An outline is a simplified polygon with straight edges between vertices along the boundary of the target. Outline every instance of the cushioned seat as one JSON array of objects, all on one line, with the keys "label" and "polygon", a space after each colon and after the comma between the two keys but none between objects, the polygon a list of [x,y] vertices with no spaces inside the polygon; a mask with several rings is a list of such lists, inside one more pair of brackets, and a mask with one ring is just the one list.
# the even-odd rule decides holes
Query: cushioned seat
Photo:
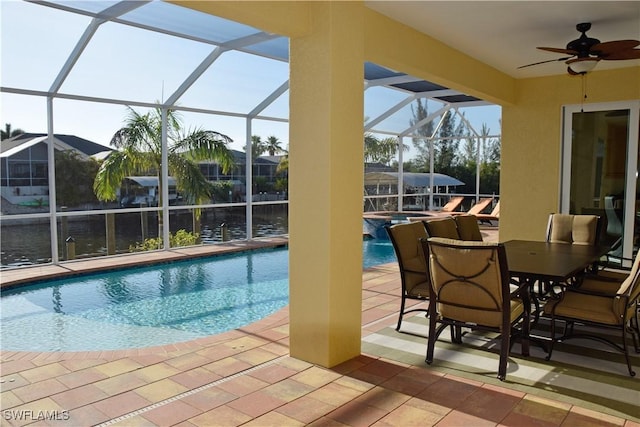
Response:
[{"label": "cushioned seat", "polygon": [[547,241],[553,243],[564,243],[582,245],[594,245],[598,243],[600,232],[600,217],[595,215],[583,215],[561,214],[556,213],[549,216],[547,228]]},{"label": "cushioned seat", "polygon": [[[544,312],[551,317],[551,344],[547,360],[551,358],[554,344],[559,341],[577,337],[594,339],[603,342],[624,353],[630,375],[635,376],[628,353],[627,333],[631,335],[636,352],[640,352],[640,331],[638,317],[638,302],[640,294],[640,252],[636,257],[630,272],[624,281],[608,280],[596,276],[585,279],[579,288],[567,288],[557,297],[548,301],[544,307]],[[621,343],[616,343],[594,332],[597,327],[618,329],[621,333]],[[566,326],[563,336],[556,337],[556,323],[559,321],[565,322]],[[588,326],[580,334],[574,330],[575,324]],[[619,284],[614,293],[610,290]]]},{"label": "cushioned seat", "polygon": [[[463,327],[494,331],[501,333],[501,345],[498,378],[503,381],[506,377],[507,359],[512,337],[517,334],[522,335],[523,340],[522,353],[528,356],[529,310],[530,305],[527,285],[523,284],[512,291],[505,250],[503,244],[430,237],[422,240],[423,250],[428,258],[428,269],[431,282],[429,304],[429,331],[426,360],[429,364],[433,362],[435,343],[442,331],[448,326],[452,328],[453,342],[460,342],[462,338],[459,330]],[[516,327],[517,323],[523,325],[519,331]]]},{"label": "cushioned seat", "polygon": [[473,215],[458,215],[454,217],[460,241],[461,240],[470,241],[482,241],[483,239],[479,226],[479,223],[477,217]]},{"label": "cushioned seat", "polygon": [[417,308],[406,310],[406,299],[411,299],[423,301],[427,300],[429,297],[430,288],[426,262],[420,240],[427,237],[426,229],[421,222],[408,222],[385,227],[392,243],[398,262],[401,278],[401,306],[396,330],[400,330],[403,318],[406,313],[421,311],[427,313],[428,308]]},{"label": "cushioned seat", "polygon": [[454,239],[460,239],[460,238],[455,220],[451,217],[446,217],[444,218],[432,219],[424,222],[424,228],[426,228],[426,232],[429,237],[438,237]]}]

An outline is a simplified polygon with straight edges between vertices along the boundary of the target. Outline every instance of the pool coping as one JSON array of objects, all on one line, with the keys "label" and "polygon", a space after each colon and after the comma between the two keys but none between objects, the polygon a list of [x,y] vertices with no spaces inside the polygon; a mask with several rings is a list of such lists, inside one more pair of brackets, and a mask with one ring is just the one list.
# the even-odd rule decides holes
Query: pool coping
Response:
[{"label": "pool coping", "polygon": [[127,268],[140,267],[169,262],[222,255],[251,250],[282,247],[288,245],[288,236],[273,237],[229,242],[210,245],[202,245],[165,250],[134,253],[67,261],[57,265],[47,264],[21,267],[0,270],[0,291],[26,285],[36,282],[83,274]]}]

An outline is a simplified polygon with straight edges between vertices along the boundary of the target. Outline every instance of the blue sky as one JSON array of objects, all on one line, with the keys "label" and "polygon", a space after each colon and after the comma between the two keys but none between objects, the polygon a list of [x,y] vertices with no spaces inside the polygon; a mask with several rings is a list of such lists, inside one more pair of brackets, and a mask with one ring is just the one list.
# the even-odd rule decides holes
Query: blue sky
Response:
[{"label": "blue sky", "polygon": [[[150,102],[168,98],[200,62],[213,50],[212,46],[113,23],[101,25],[62,86],[60,92],[90,96]],[[45,91],[49,89],[57,74],[90,21],[87,17],[15,0],[0,0],[1,86]],[[178,105],[246,114],[288,78],[288,64],[235,51],[224,53],[179,100]],[[76,135],[106,145],[115,131],[121,127],[126,113],[126,106],[70,100],[56,99],[54,103],[54,132]],[[2,126],[6,123],[29,132],[46,132],[46,100],[40,97],[4,93],[0,94]],[[234,140],[231,148],[242,149],[246,138],[246,122],[244,118],[183,112],[184,125],[215,130],[228,135]],[[466,115],[478,131],[485,122],[493,133],[499,133],[500,107],[467,108]],[[365,94],[365,115],[371,117],[388,108],[405,95],[384,93],[368,90]],[[275,134],[287,147],[289,141],[287,123],[254,120],[252,133],[264,138]],[[288,93],[262,112],[266,116],[287,118],[288,113]],[[407,126],[412,114],[409,106],[384,124],[390,130]]]}]

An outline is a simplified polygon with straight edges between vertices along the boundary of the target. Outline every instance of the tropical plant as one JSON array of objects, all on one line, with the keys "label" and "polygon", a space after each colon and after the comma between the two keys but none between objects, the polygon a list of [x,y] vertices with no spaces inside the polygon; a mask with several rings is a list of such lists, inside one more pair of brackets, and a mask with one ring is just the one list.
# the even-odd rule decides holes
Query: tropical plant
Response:
[{"label": "tropical plant", "polygon": [[[194,245],[197,241],[199,236],[195,233],[189,232],[183,229],[179,229],[174,236],[174,234],[169,234],[170,247],[185,247]],[[146,239],[141,243],[137,243],[129,247],[129,252],[137,252],[155,250],[163,246],[162,237],[158,237],[156,238],[150,238]]]},{"label": "tropical plant", "polygon": [[422,123],[416,130],[415,133],[420,136],[412,138],[413,145],[417,152],[416,161],[428,166],[430,162],[430,151],[428,139],[429,138],[433,137],[434,128],[433,121],[422,122],[429,116],[428,105],[428,101],[425,100],[424,104],[422,103],[422,99],[417,99],[415,105],[411,105],[412,117],[409,122],[412,127]]},{"label": "tropical plant", "polygon": [[[367,132],[364,136],[364,158],[365,162],[376,163],[381,163],[388,166],[398,151],[398,143],[396,139],[392,137],[381,139],[378,138],[372,134]],[[403,144],[403,151],[407,151],[409,147]]]},{"label": "tropical plant", "polygon": [[[262,141],[260,136],[256,135],[252,135],[251,140],[251,154],[254,159],[262,155],[266,150],[266,146],[265,142]],[[244,149],[246,152],[246,145]]]},{"label": "tropical plant", "polygon": [[12,129],[12,128],[11,124],[7,123],[5,124],[5,128],[4,130],[0,130],[0,140],[3,140],[16,136],[20,134],[24,134],[25,132],[24,130],[17,128],[19,129]]},{"label": "tropical plant", "polygon": [[[155,174],[158,178],[158,206],[163,206],[163,196],[164,180],[161,172],[162,158],[163,111],[159,106],[143,115],[129,107],[124,127],[117,131],[109,143],[117,149],[106,158],[99,169],[93,184],[94,191],[99,200],[112,201],[116,199],[117,193],[125,177],[138,174]],[[168,172],[176,181],[177,190],[182,194],[186,202],[192,204],[201,204],[211,199],[212,187],[200,170],[197,161],[206,160],[216,161],[222,168],[224,174],[233,167],[234,161],[233,154],[227,145],[232,142],[232,138],[217,132],[200,128],[184,129],[180,115],[174,110],[166,109],[166,123]],[[162,235],[163,221],[162,212],[158,212],[158,235]],[[200,214],[200,209],[194,209],[194,215],[197,220]]]},{"label": "tropical plant", "polygon": [[75,206],[85,203],[93,203],[97,202],[96,196],[92,190],[91,183],[95,178],[100,164],[92,158],[83,160],[77,152],[71,150],[55,151],[55,160],[56,202],[58,205]]},{"label": "tropical plant", "polygon": [[[159,184],[160,206],[162,206],[162,191],[164,183],[161,172],[162,152],[162,109],[158,107],[145,114],[141,114],[129,107],[124,127],[115,133],[110,143],[117,151],[112,152],[102,164],[94,181],[94,190],[99,200],[110,201],[115,200],[123,179],[127,176],[138,174],[154,174],[158,176]],[[175,110],[167,110],[167,153],[169,175],[176,179],[177,189],[188,203],[202,203],[211,198],[211,187],[198,167],[197,161],[208,160],[217,161],[225,174],[233,167],[234,159],[231,151],[227,145],[233,141],[226,135],[213,131],[199,128],[183,130],[181,117]]]},{"label": "tropical plant", "polygon": [[218,181],[211,183],[213,202],[230,202],[230,200],[233,189],[233,183],[230,181]]},{"label": "tropical plant", "polygon": [[274,156],[278,153],[282,152],[283,150],[281,146],[281,142],[277,137],[272,135],[268,137],[266,142],[265,143],[265,151],[269,153],[270,156]]}]

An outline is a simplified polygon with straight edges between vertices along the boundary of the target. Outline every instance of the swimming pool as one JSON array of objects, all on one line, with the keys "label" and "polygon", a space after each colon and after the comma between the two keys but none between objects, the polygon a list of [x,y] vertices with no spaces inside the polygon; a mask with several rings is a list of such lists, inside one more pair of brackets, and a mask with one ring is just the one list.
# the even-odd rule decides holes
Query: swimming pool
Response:
[{"label": "swimming pool", "polygon": [[[147,347],[190,340],[238,328],[270,315],[288,304],[288,252],[286,248],[250,251],[237,254],[169,263],[55,280],[3,292],[0,301],[1,350],[42,351],[84,351]],[[390,241],[383,240],[365,240],[363,267],[396,261]]]}]

